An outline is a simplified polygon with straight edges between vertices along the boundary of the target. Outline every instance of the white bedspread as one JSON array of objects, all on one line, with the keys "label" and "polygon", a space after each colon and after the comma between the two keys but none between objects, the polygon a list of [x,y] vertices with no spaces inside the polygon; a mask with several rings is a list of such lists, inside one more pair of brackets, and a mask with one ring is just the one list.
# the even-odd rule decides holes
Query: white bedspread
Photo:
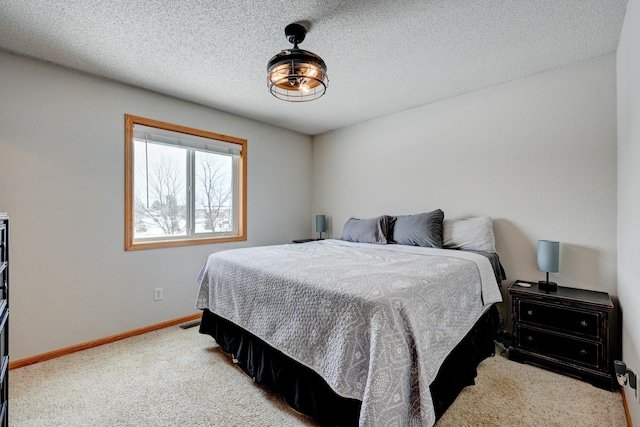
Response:
[{"label": "white bedspread", "polygon": [[435,418],[429,387],[445,358],[466,334],[489,306],[502,300],[492,267],[486,257],[469,252],[394,245],[359,244],[337,240],[325,240],[307,243],[259,247],[218,252],[209,257],[198,278],[200,285],[196,308],[209,310],[235,323],[320,374],[339,395],[362,400],[360,426],[433,426]]}]

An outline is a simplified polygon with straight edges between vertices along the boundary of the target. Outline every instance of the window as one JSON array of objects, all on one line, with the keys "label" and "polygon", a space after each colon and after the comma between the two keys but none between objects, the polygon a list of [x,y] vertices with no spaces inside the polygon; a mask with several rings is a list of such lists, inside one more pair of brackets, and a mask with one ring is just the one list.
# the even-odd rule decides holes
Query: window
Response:
[{"label": "window", "polygon": [[125,115],[126,138],[125,157],[125,250],[149,249],[153,248],[246,240],[246,168],[247,144],[246,140],[147,119]]}]

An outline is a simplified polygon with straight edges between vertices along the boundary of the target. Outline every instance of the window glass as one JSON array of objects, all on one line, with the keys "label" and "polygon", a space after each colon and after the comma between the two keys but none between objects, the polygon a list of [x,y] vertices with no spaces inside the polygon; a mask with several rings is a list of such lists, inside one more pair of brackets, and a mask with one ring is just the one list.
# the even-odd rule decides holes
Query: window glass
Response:
[{"label": "window glass", "polygon": [[233,198],[233,192],[232,157],[211,153],[196,151],[195,156],[196,177],[195,184],[195,233],[228,233],[234,231]]},{"label": "window glass", "polygon": [[182,148],[163,145],[136,139],[134,152],[135,164],[134,182],[135,186],[135,220],[134,239],[187,235],[187,194],[186,190],[187,180],[186,172],[187,162],[187,150]]}]

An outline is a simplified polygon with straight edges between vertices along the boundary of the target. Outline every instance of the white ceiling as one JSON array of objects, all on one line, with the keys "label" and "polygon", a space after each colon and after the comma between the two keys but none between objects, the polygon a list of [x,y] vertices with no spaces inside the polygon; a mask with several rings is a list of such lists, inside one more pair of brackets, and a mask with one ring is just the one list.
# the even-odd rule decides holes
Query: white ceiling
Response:
[{"label": "white ceiling", "polygon": [[[0,0],[0,48],[173,96],[268,123],[312,135],[538,73],[616,51],[628,0],[300,0]],[[300,47],[322,56],[328,66],[329,87],[323,98],[307,103],[287,103],[271,96],[266,85],[266,64],[273,55],[292,46],[284,37],[284,27],[291,22],[307,21],[309,32]]]}]

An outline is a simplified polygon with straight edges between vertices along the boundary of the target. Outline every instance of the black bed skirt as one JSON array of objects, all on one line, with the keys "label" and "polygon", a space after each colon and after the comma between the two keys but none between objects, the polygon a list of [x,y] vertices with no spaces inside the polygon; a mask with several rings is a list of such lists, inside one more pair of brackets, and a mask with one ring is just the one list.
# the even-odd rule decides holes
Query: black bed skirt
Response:
[{"label": "black bed skirt", "polygon": [[[232,355],[238,362],[239,367],[258,382],[265,384],[283,396],[291,407],[304,414],[311,416],[321,424],[327,426],[358,426],[361,401],[342,397],[336,394],[318,374],[275,349],[265,342],[232,323],[205,309],[203,313],[200,328],[200,333],[211,335],[224,351]],[[436,378],[430,386],[436,416],[438,420],[453,402],[464,387],[472,385],[477,374],[477,367],[481,361],[495,354],[494,342],[499,321],[499,315],[496,307],[492,306],[445,360]]]}]

